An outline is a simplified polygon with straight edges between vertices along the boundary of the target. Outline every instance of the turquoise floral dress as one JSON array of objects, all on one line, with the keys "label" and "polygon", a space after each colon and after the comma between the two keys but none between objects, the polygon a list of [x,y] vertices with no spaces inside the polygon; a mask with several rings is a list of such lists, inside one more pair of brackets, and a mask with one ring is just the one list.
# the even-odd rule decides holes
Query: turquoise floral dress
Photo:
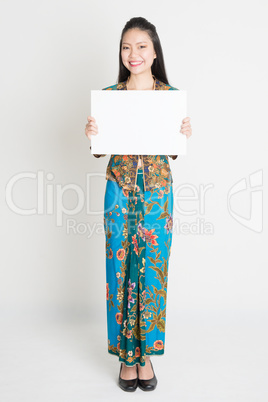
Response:
[{"label": "turquoise floral dress", "polygon": [[134,190],[128,190],[119,186],[117,181],[107,180],[104,204],[104,223],[106,239],[106,292],[107,312],[108,352],[119,357],[119,361],[123,362],[128,366],[133,366],[138,363],[144,367],[146,355],[163,355],[165,347],[166,309],[169,259],[172,241],[173,213],[173,189],[172,180],[169,186],[151,188],[144,192],[143,168],[138,168],[136,185]]}]

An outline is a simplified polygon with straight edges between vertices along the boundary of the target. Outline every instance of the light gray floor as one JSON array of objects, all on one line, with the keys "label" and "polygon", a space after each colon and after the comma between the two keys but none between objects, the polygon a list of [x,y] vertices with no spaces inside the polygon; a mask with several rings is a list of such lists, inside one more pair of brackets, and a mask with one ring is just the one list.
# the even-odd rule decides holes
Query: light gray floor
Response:
[{"label": "light gray floor", "polygon": [[268,335],[267,314],[259,312],[214,312],[210,313],[181,311],[168,316],[166,332],[166,347],[165,354],[161,356],[153,356],[152,360],[158,383],[156,390],[146,393],[139,389],[132,393],[123,392],[117,385],[119,369],[118,358],[107,353],[106,324],[102,316],[102,320],[93,324],[88,320],[52,319],[24,320],[22,316],[18,319],[1,320],[0,367],[0,402],[73,402],[118,401],[132,400],[138,396],[139,400],[197,402],[268,402],[268,360],[267,343]]}]

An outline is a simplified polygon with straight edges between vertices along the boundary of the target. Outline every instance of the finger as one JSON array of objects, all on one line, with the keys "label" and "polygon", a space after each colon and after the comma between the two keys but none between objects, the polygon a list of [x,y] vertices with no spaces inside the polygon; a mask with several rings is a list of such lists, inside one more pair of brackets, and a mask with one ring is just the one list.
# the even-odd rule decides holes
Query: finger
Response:
[{"label": "finger", "polygon": [[89,126],[94,128],[98,128],[97,124],[92,122],[88,124],[90,125]]},{"label": "finger", "polygon": [[181,129],[180,132],[184,134],[191,133],[191,130],[187,129]]},{"label": "finger", "polygon": [[180,129],[183,130],[188,129],[190,128],[184,125],[182,125]]},{"label": "finger", "polygon": [[95,135],[96,134],[98,134],[98,130],[94,129],[90,129],[92,130],[88,130],[88,132]]},{"label": "finger", "polygon": [[96,121],[94,117],[92,116],[88,116],[87,120],[88,118],[88,121]]},{"label": "finger", "polygon": [[191,127],[191,124],[187,122],[188,123],[184,123],[180,126],[183,127]]},{"label": "finger", "polygon": [[190,117],[187,117],[183,119],[182,122],[186,122],[190,121]]},{"label": "finger", "polygon": [[89,129],[93,128],[97,128],[97,125],[95,123],[91,122],[86,125],[88,128]]},{"label": "finger", "polygon": [[87,125],[85,129],[86,133],[97,132],[98,132],[98,129],[93,127],[89,127]]}]

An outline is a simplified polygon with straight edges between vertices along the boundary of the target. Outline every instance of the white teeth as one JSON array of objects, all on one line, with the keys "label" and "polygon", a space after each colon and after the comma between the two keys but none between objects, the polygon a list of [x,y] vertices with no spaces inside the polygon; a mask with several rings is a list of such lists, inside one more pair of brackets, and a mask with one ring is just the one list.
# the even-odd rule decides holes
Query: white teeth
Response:
[{"label": "white teeth", "polygon": [[135,65],[141,64],[143,62],[135,62],[137,63],[130,62],[130,64]]}]

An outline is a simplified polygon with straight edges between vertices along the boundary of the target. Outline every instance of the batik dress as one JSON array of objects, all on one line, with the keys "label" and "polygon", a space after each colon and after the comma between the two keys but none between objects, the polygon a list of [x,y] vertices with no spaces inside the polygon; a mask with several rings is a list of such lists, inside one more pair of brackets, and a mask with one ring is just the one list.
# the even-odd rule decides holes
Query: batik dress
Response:
[{"label": "batik dress", "polygon": [[107,313],[108,352],[119,357],[119,361],[123,362],[128,366],[133,366],[138,363],[144,367],[146,355],[163,355],[165,348],[166,310],[169,260],[172,241],[173,211],[173,185],[153,188],[144,192],[143,169],[138,167],[137,181],[135,191],[126,190],[120,186],[117,181],[107,180],[106,185],[104,205],[104,224],[106,240],[106,291]]}]

